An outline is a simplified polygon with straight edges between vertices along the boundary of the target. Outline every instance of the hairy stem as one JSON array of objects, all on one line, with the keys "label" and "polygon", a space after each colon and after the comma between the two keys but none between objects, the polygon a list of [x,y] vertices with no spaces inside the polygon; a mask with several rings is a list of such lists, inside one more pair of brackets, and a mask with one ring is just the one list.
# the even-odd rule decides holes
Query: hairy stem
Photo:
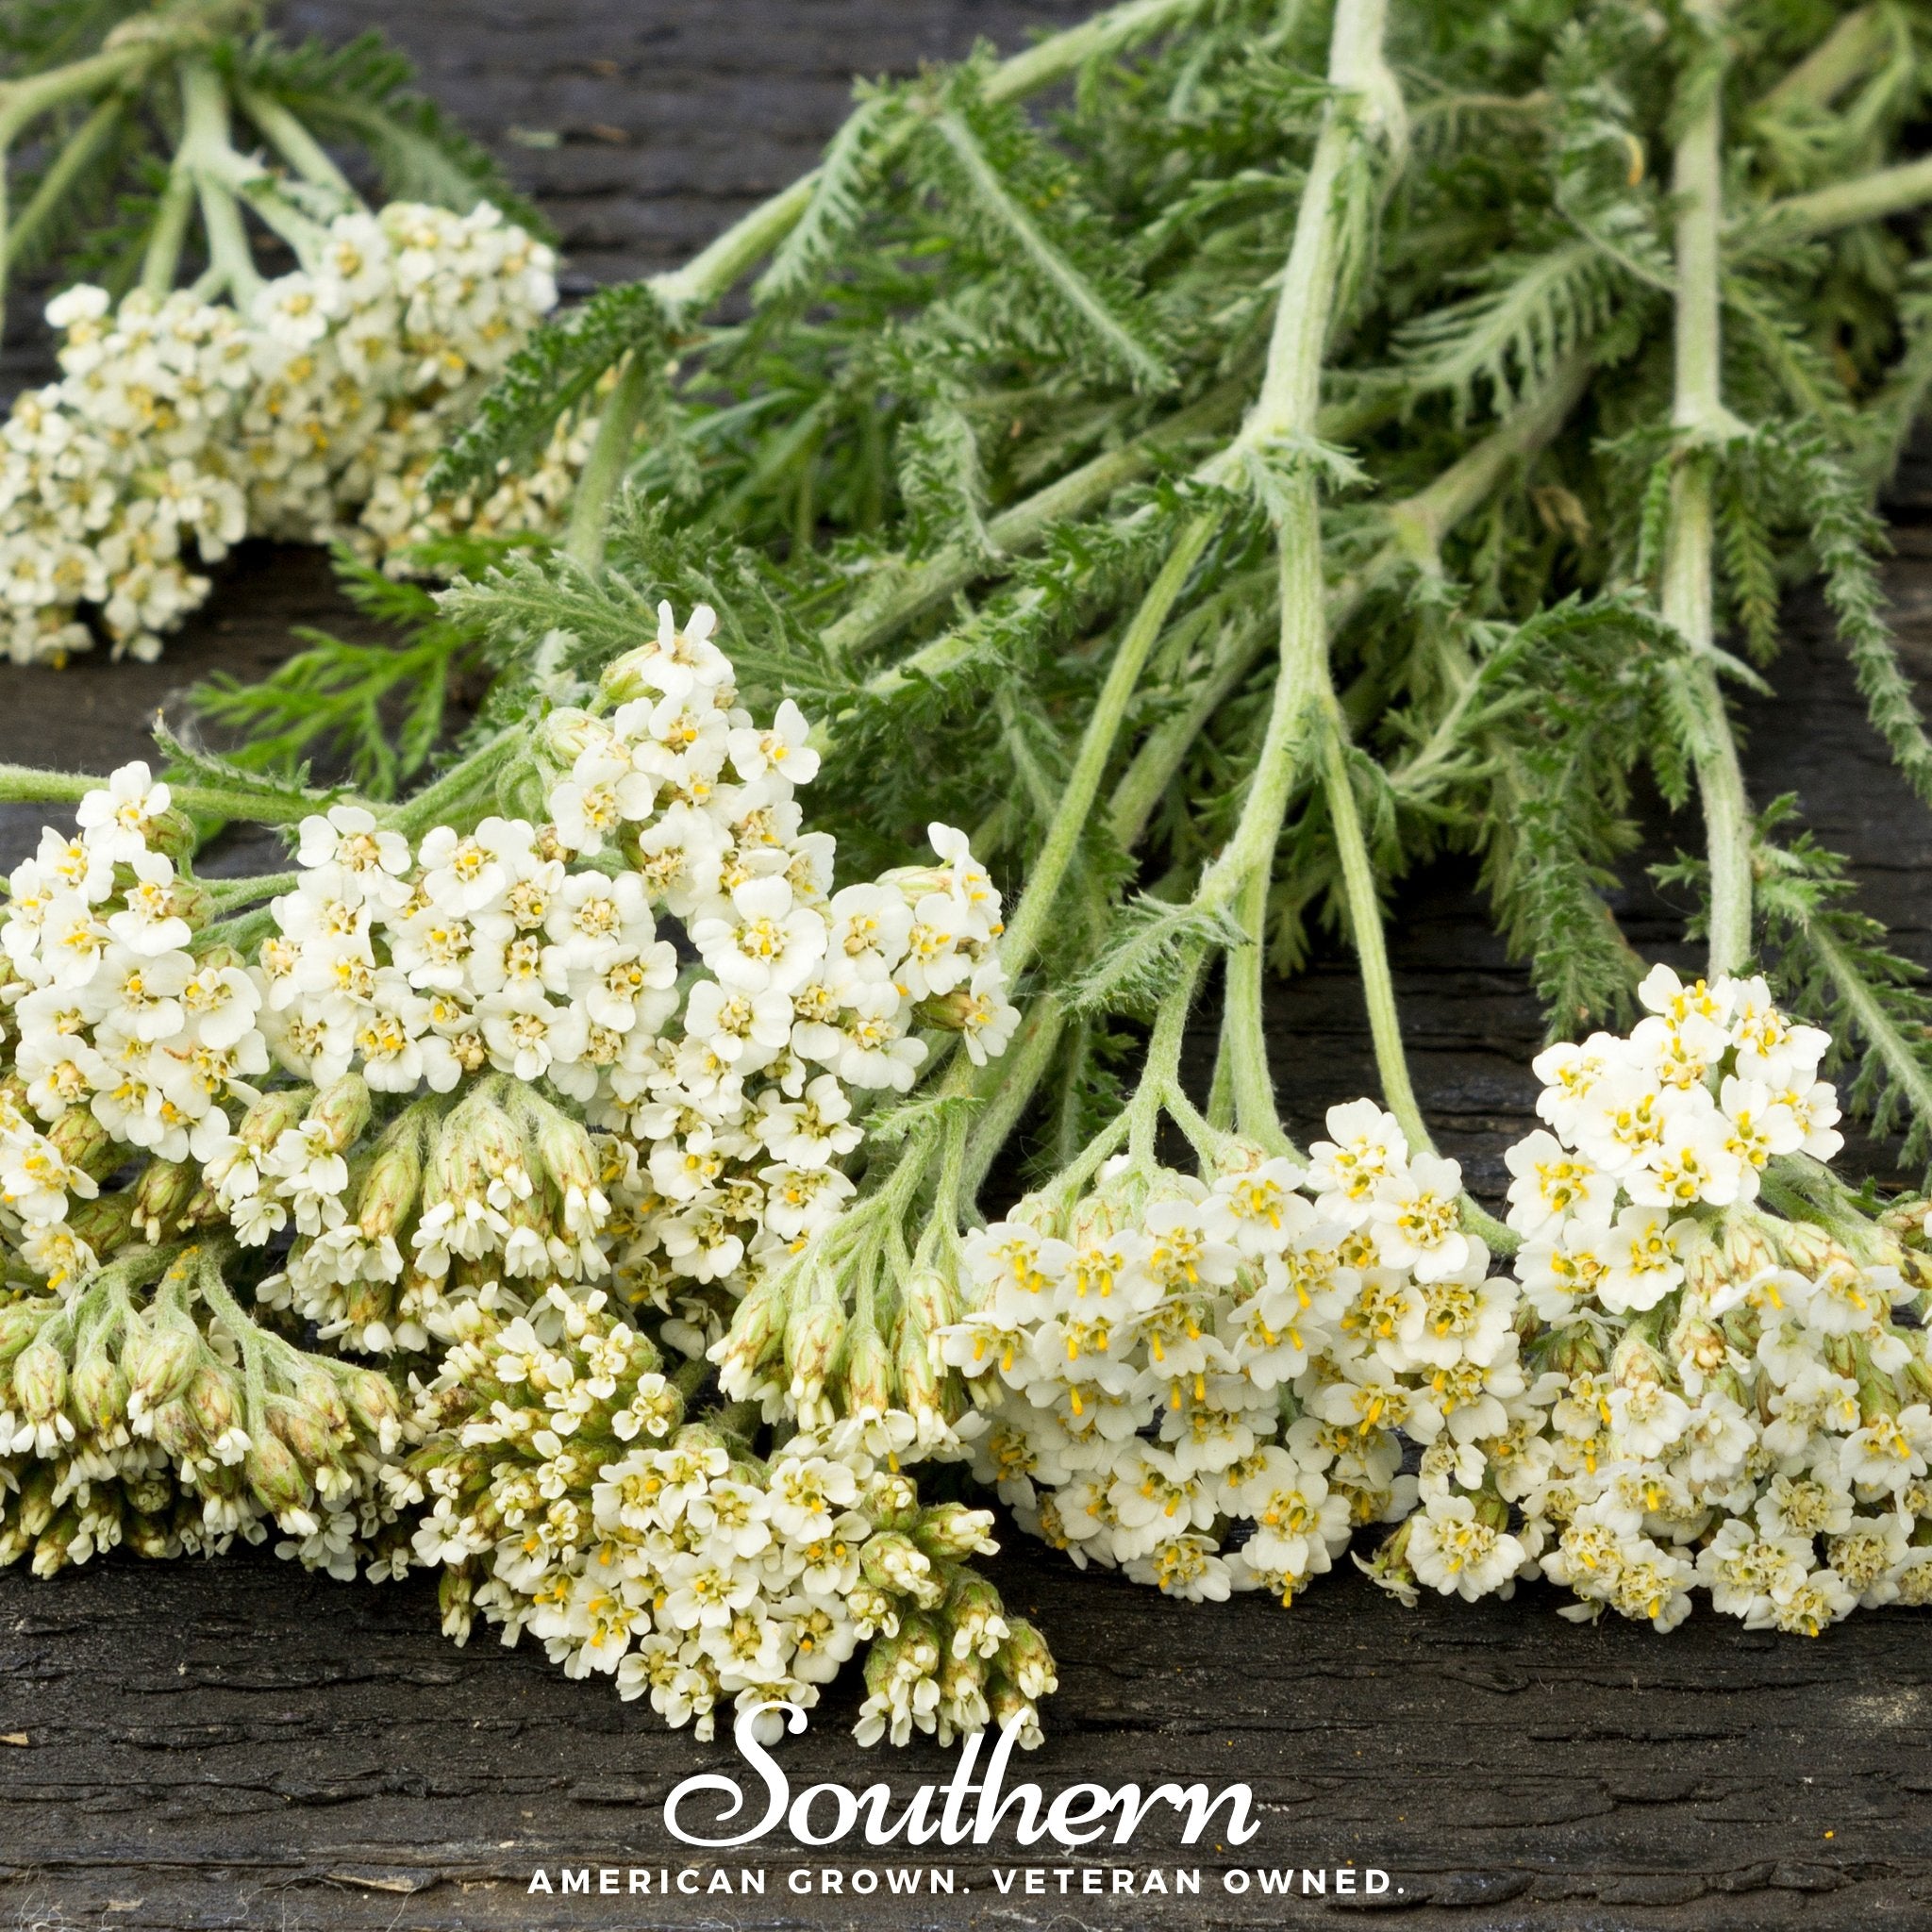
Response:
[{"label": "hairy stem", "polygon": [[1374,874],[1354,793],[1338,718],[1323,728],[1321,746],[1322,784],[1336,839],[1352,941],[1355,945],[1378,1074],[1386,1104],[1401,1124],[1412,1151],[1435,1151],[1407,1066]]},{"label": "hairy stem", "polygon": [[1037,954],[1065,877],[1092,813],[1095,798],[1143,667],[1191,572],[1215,532],[1217,519],[1204,514],[1191,520],[1142,600],[1119,646],[1093,708],[1041,850],[1030,871],[1024,894],[1001,946],[1002,962],[1015,978]]},{"label": "hairy stem", "polygon": [[1866,221],[1886,219],[1913,209],[1932,199],[1932,157],[1882,169],[1772,203],[1766,214],[1777,241],[1809,239]]},{"label": "hairy stem", "polygon": [[1932,1078],[1893,1019],[1874,994],[1870,982],[1857,969],[1823,921],[1807,924],[1805,936],[1871,1047],[1879,1055],[1892,1079],[1909,1099],[1912,1119],[1932,1122]]},{"label": "hairy stem", "polygon": [[912,568],[882,573],[878,588],[827,628],[823,641],[835,658],[853,660],[886,643],[901,630],[941,607],[976,579],[994,573],[1034,549],[1054,524],[1081,518],[1127,485],[1149,474],[1169,448],[1231,422],[1238,412],[1247,386],[1230,380],[1113,450],[1104,453],[987,521],[988,554],[962,544],[948,545]]},{"label": "hairy stem", "polygon": [[[1672,484],[1660,603],[1663,616],[1685,639],[1691,656],[1681,673],[1686,710],[1692,724],[1690,746],[1704,809],[1710,873],[1709,972],[1714,975],[1740,971],[1752,952],[1752,820],[1735,740],[1717,678],[1714,652],[1712,485],[1717,448],[1736,428],[1721,398],[1720,228],[1722,220],[1721,104],[1717,75],[1699,70],[1692,78],[1700,92],[1688,106],[1674,158],[1674,191],[1677,200],[1674,423],[1681,447]],[[1699,0],[1692,13],[1713,35],[1722,29],[1722,0]]]},{"label": "hairy stem", "polygon": [[1267,947],[1266,916],[1271,878],[1268,869],[1256,868],[1243,891],[1238,910],[1250,942],[1230,952],[1225,962],[1221,1040],[1216,1074],[1217,1087],[1224,1079],[1237,1130],[1270,1153],[1300,1158],[1279,1123],[1266,1041],[1263,988]]},{"label": "hairy stem", "polygon": [[[293,824],[322,808],[321,802],[269,798],[251,792],[203,785],[170,784],[171,803],[192,814],[268,824]],[[90,774],[62,773],[9,764],[0,766],[0,802],[78,803],[88,792],[100,789],[105,781]]]},{"label": "hairy stem", "polygon": [[564,548],[567,555],[592,572],[602,567],[609,515],[626,472],[638,425],[650,393],[655,372],[649,366],[646,350],[638,349],[630,355],[603,410],[589,458],[575,492]]}]

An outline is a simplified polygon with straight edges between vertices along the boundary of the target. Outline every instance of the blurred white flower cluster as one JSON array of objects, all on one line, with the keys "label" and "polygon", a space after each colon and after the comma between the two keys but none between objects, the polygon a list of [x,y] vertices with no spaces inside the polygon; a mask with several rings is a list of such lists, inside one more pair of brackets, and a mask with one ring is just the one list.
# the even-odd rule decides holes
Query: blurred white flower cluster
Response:
[{"label": "blurred white flower cluster", "polygon": [[420,1558],[441,1567],[445,1629],[462,1642],[479,1612],[513,1644],[526,1628],[571,1676],[608,1675],[625,1699],[645,1697],[667,1723],[708,1739],[725,1699],[743,1708],[778,1698],[807,1709],[863,1643],[867,1691],[856,1730],[861,1744],[935,1732],[940,1742],[1012,1720],[1028,1746],[1041,1740],[1037,1703],[1056,1687],[1052,1659],[1042,1641],[963,1559],[993,1549],[991,1513],[956,1503],[926,1507],[892,1458],[910,1442],[909,1421],[841,1423],[825,1434],[796,1433],[763,1460],[732,1430],[733,1411],[694,1423],[652,1341],[608,1310],[600,1292],[579,1301],[555,1287],[515,1317],[473,1302],[459,1313],[457,1341],[418,1403],[423,1446],[389,1477],[399,1507],[428,1507],[414,1541]]},{"label": "blurred white flower cluster", "polygon": [[1424,1580],[1469,1596],[1509,1581],[1524,1554],[1504,1528],[1493,1471],[1513,1471],[1535,1424],[1519,1362],[1514,1284],[1491,1276],[1487,1248],[1459,1228],[1459,1169],[1432,1155],[1410,1157],[1394,1117],[1361,1100],[1334,1108],[1307,1170],[1230,1141],[1210,1184],[1164,1168],[1145,1174],[1121,1155],[1070,1208],[1038,1196],[967,1242],[969,1315],[945,1333],[945,1359],[982,1382],[988,1403],[977,1464],[1026,1526],[1084,1562],[1091,1557],[1190,1600],[1260,1587],[1289,1602],[1342,1550],[1354,1526],[1405,1516],[1416,1500],[1417,1476],[1402,1473],[1406,1443],[1422,1448],[1422,1488],[1441,1493],[1441,1547],[1423,1563]]},{"label": "blurred white flower cluster", "polygon": [[[208,889],[175,871],[191,831],[144,766],[128,766],[82,802],[77,838],[52,833],[12,876],[4,923],[7,1088],[0,1089],[0,1224],[19,1259],[55,1287],[88,1276],[125,1242],[225,1227],[247,1249],[292,1232],[285,1273],[262,1285],[353,1349],[422,1348],[449,1295],[515,1279],[614,1278],[625,1297],[678,1314],[691,1353],[712,1343],[760,1266],[834,1214],[852,1189],[839,1163],[858,1141],[853,1093],[908,1088],[928,1050],[916,1026],[951,1029],[975,1059],[1002,1049],[1015,1023],[994,949],[1000,900],[956,831],[933,827],[939,861],[832,892],[833,841],[804,830],[794,791],[817,767],[795,706],[760,729],[741,707],[705,607],[680,630],[664,606],[658,638],[610,667],[596,709],[552,713],[541,746],[548,823],[485,817],[469,832],[434,828],[415,847],[361,807],[339,805],[301,824],[298,885],[270,902],[271,934],[245,958],[211,924]],[[106,1197],[98,1183],[134,1155],[151,1163]]]},{"label": "blurred white flower cluster", "polygon": [[[1640,990],[1648,1015],[1626,1039],[1599,1034],[1539,1057],[1540,1113],[1549,1125],[1511,1150],[1510,1224],[1525,1237],[1516,1266],[1541,1327],[1535,1348],[1552,1420],[1536,1481],[1521,1497],[1524,1533],[1550,1576],[1585,1599],[1574,1615],[1612,1609],[1669,1629],[1690,1613],[1693,1589],[1748,1624],[1813,1634],[1859,1605],[1932,1601],[1932,1376],[1921,1321],[1927,1275],[1894,1229],[1848,1213],[1821,1168],[1808,1198],[1769,1173],[1780,1154],[1828,1160],[1840,1146],[1837,1100],[1817,1071],[1830,1040],[1777,1010],[1762,979],[1685,983],[1659,966]],[[1904,1216],[1917,1229],[1923,1202]]]},{"label": "blurred white flower cluster", "polygon": [[0,591],[5,591],[5,653],[15,662],[58,661],[92,647],[96,623],[118,656],[156,657],[162,636],[206,598],[209,581],[194,566],[217,561],[246,534],[323,542],[344,537],[378,553],[455,522],[504,530],[554,525],[582,451],[582,432],[562,429],[538,470],[489,504],[433,506],[421,496],[420,478],[455,426],[557,300],[550,251],[485,203],[464,217],[426,205],[398,203],[335,218],[303,266],[258,289],[244,312],[178,291],[158,297],[138,290],[113,308],[104,289],[78,285],[50,303],[47,320],[63,334],[58,381],[20,394],[0,434]]}]

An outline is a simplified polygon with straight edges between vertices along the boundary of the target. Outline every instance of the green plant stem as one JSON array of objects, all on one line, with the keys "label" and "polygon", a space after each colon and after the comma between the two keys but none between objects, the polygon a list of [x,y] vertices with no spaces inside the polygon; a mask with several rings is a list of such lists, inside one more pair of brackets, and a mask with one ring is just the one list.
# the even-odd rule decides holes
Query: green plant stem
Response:
[{"label": "green plant stem", "polygon": [[1151,473],[1169,449],[1234,421],[1249,390],[1245,382],[1230,379],[1115,449],[1102,454],[987,521],[989,553],[951,543],[913,567],[882,572],[879,586],[824,631],[824,645],[836,661],[859,659],[947,602],[977,579],[1009,567],[1012,559],[1031,552],[1054,525],[1081,518],[1124,487]]},{"label": "green plant stem", "polygon": [[[1391,533],[1367,564],[1331,587],[1326,593],[1325,625],[1331,637],[1351,620],[1365,599],[1407,564],[1434,559],[1442,540],[1515,470],[1552,440],[1587,392],[1594,363],[1586,354],[1567,358],[1541,389],[1517,405],[1500,425],[1421,491],[1389,508],[1384,514]],[[1249,628],[1227,641],[1186,707],[1149,734],[1113,792],[1108,808],[1115,841],[1128,851],[1139,845],[1152,813],[1168,791],[1191,744],[1257,662],[1274,627],[1259,615]]]},{"label": "green plant stem", "polygon": [[1914,1119],[1932,1120],[1932,1077],[1895,1021],[1874,996],[1870,983],[1854,966],[1824,921],[1807,923],[1805,935],[1868,1041],[1882,1058],[1892,1078],[1909,1098]]},{"label": "green plant stem", "polygon": [[1128,1110],[1128,1155],[1138,1168],[1152,1166],[1156,1152],[1156,1140],[1160,1112],[1179,1091],[1178,1069],[1185,1030],[1205,962],[1205,953],[1197,948],[1186,961],[1177,979],[1158,1008],[1141,1083]]},{"label": "green plant stem", "polygon": [[1757,111],[1777,112],[1794,108],[1827,108],[1842,91],[1863,76],[1882,54],[1889,40],[1879,8],[1867,4],[1843,16],[1827,36],[1758,99]]},{"label": "green plant stem", "polygon": [[1772,203],[1764,215],[1766,225],[1777,241],[1807,239],[1826,234],[1861,222],[1887,219],[1920,207],[1932,198],[1932,157],[1878,170]]},{"label": "green plant stem", "polygon": [[[790,233],[809,207],[819,174],[816,168],[745,214],[682,267],[652,276],[649,286],[675,319],[698,311],[720,299]],[[1051,36],[994,68],[985,83],[986,98],[1000,102],[1015,100],[1068,78],[1089,60],[1148,40],[1199,8],[1205,0],[1129,0],[1079,25]]]},{"label": "green plant stem", "polygon": [[[1662,615],[1683,635],[1690,654],[1679,676],[1705,819],[1710,874],[1709,970],[1713,975],[1741,971],[1752,952],[1752,819],[1735,741],[1718,682],[1714,651],[1712,485],[1717,448],[1737,429],[1721,396],[1720,228],[1722,220],[1721,91],[1716,75],[1702,74],[1676,145],[1673,182],[1676,202],[1674,425],[1681,445],[1673,481],[1660,597]],[[1693,11],[1713,34],[1722,31],[1722,0],[1699,0]]]},{"label": "green plant stem", "polygon": [[1017,978],[1036,955],[1082,836],[1090,821],[1099,788],[1143,667],[1191,572],[1216,531],[1218,518],[1207,513],[1191,520],[1142,600],[1117,650],[1088,721],[1075,759],[1012,921],[1001,943],[1001,958],[1009,976]]},{"label": "green plant stem", "polygon": [[[366,803],[339,796],[309,801],[267,798],[255,793],[202,785],[170,784],[171,801],[176,808],[195,815],[269,824],[294,824],[334,803]],[[0,766],[0,802],[75,803],[103,785],[102,778],[83,774],[68,774],[9,764]]]},{"label": "green plant stem", "polygon": [[1271,1154],[1300,1158],[1279,1122],[1266,1041],[1263,990],[1267,944],[1267,908],[1271,881],[1270,871],[1257,867],[1251,874],[1237,908],[1251,941],[1228,954],[1225,963],[1221,1035],[1215,1080],[1217,1090],[1224,1077],[1237,1130]]},{"label": "green plant stem", "polygon": [[413,840],[441,822],[452,807],[474,794],[525,741],[525,733],[513,727],[469,754],[424,790],[397,806],[370,808],[391,828]]},{"label": "green plant stem", "polygon": [[1004,1145],[1019,1123],[1053,1061],[1066,1028],[1065,1009],[1050,992],[1042,992],[1030,1003],[1020,1031],[1001,1059],[993,1064],[998,1075],[989,1088],[982,1078],[981,1108],[974,1120],[963,1156],[960,1178],[960,1199],[973,1201]]},{"label": "green plant stem", "polygon": [[205,59],[193,58],[182,63],[181,76],[184,131],[180,159],[198,197],[209,251],[211,277],[226,289],[237,308],[244,310],[262,283],[255,265],[233,191],[220,170],[218,158],[229,148],[227,97],[214,68]]},{"label": "green plant stem", "polygon": [[206,879],[202,881],[208,889],[215,910],[222,913],[277,896],[294,889],[304,875],[300,871],[288,871],[239,879]]},{"label": "green plant stem", "polygon": [[575,491],[564,548],[567,555],[592,573],[602,566],[609,514],[623,482],[639,424],[650,393],[656,372],[649,366],[644,349],[632,351],[602,412],[592,447]]},{"label": "green plant stem", "polygon": [[346,176],[300,121],[284,104],[254,88],[239,86],[235,96],[242,110],[304,181],[340,196],[349,208],[362,205]]},{"label": "green plant stem", "polygon": [[1378,1074],[1386,1104],[1398,1121],[1413,1151],[1435,1151],[1407,1065],[1375,879],[1354,793],[1338,711],[1325,720],[1321,734],[1322,784],[1336,841],[1352,940],[1355,945]]},{"label": "green plant stem", "polygon": [[195,192],[192,178],[177,154],[161,195],[143,255],[140,285],[148,295],[158,300],[173,287],[192,212]]}]

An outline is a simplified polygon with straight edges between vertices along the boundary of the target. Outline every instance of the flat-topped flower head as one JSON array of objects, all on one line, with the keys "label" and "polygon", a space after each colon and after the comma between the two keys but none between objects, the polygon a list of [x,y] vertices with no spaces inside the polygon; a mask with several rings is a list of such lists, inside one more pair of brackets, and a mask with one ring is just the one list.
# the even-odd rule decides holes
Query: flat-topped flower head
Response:
[{"label": "flat-topped flower head", "polygon": [[1532,1133],[1511,1150],[1510,1224],[1527,1237],[1515,1266],[1542,1329],[1525,1342],[1551,1415],[1545,1476],[1524,1494],[1524,1533],[1550,1578],[1572,1588],[1586,1616],[1608,1607],[1669,1629],[1690,1613],[1695,1589],[1750,1625],[1813,1634],[1860,1603],[1890,1601],[1910,1559],[1880,1539],[1857,1546],[1857,1591],[1835,1570],[1832,1546],[1860,1506],[1899,1513],[1921,1481],[1928,1366],[1919,1327],[1895,1324],[1905,1255],[1892,1236],[1819,1201],[1812,1166],[1779,1174],[1780,1162],[1837,1152],[1837,1096],[1816,1074],[1830,1040],[1778,1010],[1763,979],[1685,982],[1659,966],[1639,991],[1649,1014],[1626,1039],[1594,1034],[1583,1048],[1553,1047],[1536,1064],[1546,1084],[1538,1110],[1555,1131]]}]

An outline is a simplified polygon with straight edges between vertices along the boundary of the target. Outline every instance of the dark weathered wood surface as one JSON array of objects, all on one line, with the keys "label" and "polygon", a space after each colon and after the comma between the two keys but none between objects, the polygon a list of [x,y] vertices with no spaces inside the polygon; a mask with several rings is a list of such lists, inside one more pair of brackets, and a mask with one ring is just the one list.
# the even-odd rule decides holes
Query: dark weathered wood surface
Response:
[{"label": "dark weathered wood surface", "polygon": [[[1557,1618],[1556,1592],[1405,1613],[1352,1573],[1331,1578],[1288,1613],[1255,1599],[1191,1611],[1108,1577],[1084,1576],[1018,1540],[993,1568],[1002,1590],[1047,1630],[1062,1663],[1047,1746],[1015,1773],[1046,1783],[1247,1779],[1262,1807],[1263,1832],[1238,1858],[1142,1832],[1132,1862],[1205,1868],[1199,1902],[1081,1896],[1000,1894],[985,1853],[960,1857],[954,1899],[794,1898],[783,1887],[788,1865],[859,1862],[768,1847],[765,1898],[541,1900],[525,1891],[534,1866],[679,1864],[658,1821],[664,1792],[690,1771],[729,1763],[596,1686],[568,1683],[533,1650],[444,1643],[426,1580],[375,1590],[312,1580],[260,1556],[203,1567],[108,1562],[48,1584],[0,1573],[0,1919],[25,1927],[1034,1926],[1309,1925],[1335,1905],[1221,1893],[1220,1866],[1385,1866],[1412,1925],[1585,1931],[1932,1924],[1932,1626],[1922,1613],[1862,1615],[1813,1643],[1752,1635],[1704,1612],[1668,1641],[1619,1624],[1582,1628]],[[805,164],[840,108],[847,71],[896,68],[1081,8],[933,0],[556,0],[530,6],[299,0],[290,17],[330,39],[379,22],[412,46],[434,86],[552,207],[579,264],[597,277],[670,259]],[[1525,1123],[1536,1009],[1485,925],[1467,874],[1444,868],[1404,890],[1394,928],[1400,994],[1424,1098],[1443,1142],[1493,1191],[1503,1147]],[[260,668],[287,651],[291,622],[349,623],[315,554],[249,546],[209,610],[156,667],[82,665],[64,676],[0,671],[0,757],[99,768],[142,752],[150,711],[208,667]],[[1932,825],[1892,778],[1812,610],[1798,609],[1778,707],[1753,705],[1749,771],[1759,797],[1794,790],[1825,841],[1853,855],[1872,905],[1928,960]],[[1372,1083],[1366,1030],[1350,969],[1336,959],[1274,1000],[1275,1075],[1297,1124]],[[842,1736],[858,1693],[843,1686],[787,1761],[793,1783],[943,1780],[949,1761],[932,1749],[861,1757]],[[1891,586],[1907,651],[1932,669],[1932,470],[1903,479]],[[1639,885],[1622,910],[1638,942],[1668,955],[1679,938],[1674,912]],[[0,811],[0,861],[12,862],[41,814]],[[510,127],[560,133],[553,149],[514,145]]]}]

